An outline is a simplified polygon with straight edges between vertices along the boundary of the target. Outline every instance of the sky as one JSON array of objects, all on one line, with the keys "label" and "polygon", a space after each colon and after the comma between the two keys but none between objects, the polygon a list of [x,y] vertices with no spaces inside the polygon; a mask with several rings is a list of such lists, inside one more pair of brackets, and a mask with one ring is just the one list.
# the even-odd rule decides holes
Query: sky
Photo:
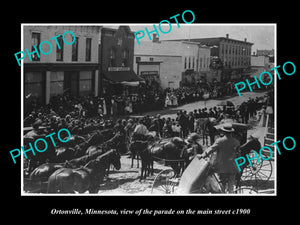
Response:
[{"label": "sky", "polygon": [[[172,24],[172,28],[170,32],[166,34],[160,32],[158,28],[159,34],[160,35],[159,39],[161,40],[197,38],[220,37],[226,37],[226,34],[229,34],[229,38],[243,41],[246,37],[248,42],[255,44],[252,47],[252,53],[258,49],[269,49],[267,50],[275,49],[276,31],[276,25],[272,24],[193,24],[180,24],[180,28],[178,28],[176,23]],[[129,25],[132,31],[135,32],[141,30],[143,30],[146,34],[145,27],[150,31],[154,30],[153,24],[144,24],[140,25]],[[167,26],[161,28],[165,31],[169,31],[169,26],[166,22],[162,24]],[[149,41],[147,34],[139,41]],[[158,24],[155,26],[158,27]]]}]

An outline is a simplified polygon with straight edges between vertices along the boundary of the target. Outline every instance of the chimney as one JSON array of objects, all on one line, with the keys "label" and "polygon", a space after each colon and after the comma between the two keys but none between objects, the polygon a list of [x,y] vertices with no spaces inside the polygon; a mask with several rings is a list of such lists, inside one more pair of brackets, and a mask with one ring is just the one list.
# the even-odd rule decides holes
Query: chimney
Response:
[{"label": "chimney", "polygon": [[155,42],[159,42],[159,38],[158,38],[156,33],[153,33],[153,37],[152,41]]},{"label": "chimney", "polygon": [[247,42],[247,38],[244,38],[244,41]]},{"label": "chimney", "polygon": [[228,39],[229,38],[229,34],[226,34],[226,38]]}]

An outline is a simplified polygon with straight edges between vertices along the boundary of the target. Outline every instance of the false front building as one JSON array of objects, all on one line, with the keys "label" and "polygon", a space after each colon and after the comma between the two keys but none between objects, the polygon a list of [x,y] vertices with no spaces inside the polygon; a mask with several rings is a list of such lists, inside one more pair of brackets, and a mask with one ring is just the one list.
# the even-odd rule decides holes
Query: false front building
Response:
[{"label": "false front building", "polygon": [[103,80],[103,86],[101,86],[102,92],[109,95],[120,95],[123,93],[127,86],[134,86],[138,85],[140,81],[144,81],[133,71],[134,41],[134,36],[129,27],[130,26],[117,26],[115,27],[103,27],[101,30],[100,58],[101,74],[101,80]]}]

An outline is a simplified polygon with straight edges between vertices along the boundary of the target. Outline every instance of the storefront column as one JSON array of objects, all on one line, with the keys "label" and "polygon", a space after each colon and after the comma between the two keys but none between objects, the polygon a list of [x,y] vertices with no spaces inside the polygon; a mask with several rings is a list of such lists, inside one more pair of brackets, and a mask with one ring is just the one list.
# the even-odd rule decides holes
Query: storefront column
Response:
[{"label": "storefront column", "polygon": [[50,100],[50,81],[51,83],[50,77],[51,71],[46,71],[45,87],[45,101],[46,105],[49,104]]},{"label": "storefront column", "polygon": [[99,77],[98,79],[99,75],[99,70],[95,70],[95,76],[94,83],[95,87],[94,85],[94,92],[96,98],[98,95],[98,81]]}]

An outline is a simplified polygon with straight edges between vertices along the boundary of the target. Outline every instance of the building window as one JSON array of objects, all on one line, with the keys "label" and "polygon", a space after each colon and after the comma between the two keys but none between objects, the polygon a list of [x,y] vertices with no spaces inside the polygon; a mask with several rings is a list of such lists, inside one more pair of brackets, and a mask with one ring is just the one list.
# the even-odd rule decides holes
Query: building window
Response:
[{"label": "building window", "polygon": [[184,64],[184,69],[187,69],[187,57],[185,57]]},{"label": "building window", "polygon": [[[34,45],[36,48],[37,49],[38,49],[40,44],[40,38],[41,34],[36,32],[32,32],[32,43],[31,52],[35,51]],[[40,61],[40,59],[37,54],[38,53],[35,53],[31,55],[32,62],[33,61]]]},{"label": "building window", "polygon": [[109,66],[112,67],[116,66],[116,53],[115,49],[111,48],[110,50],[109,61]]},{"label": "building window", "polygon": [[92,38],[86,38],[86,61],[91,61],[91,56],[92,42]]},{"label": "building window", "polygon": [[52,71],[50,75],[50,96],[61,94],[63,93],[64,89],[64,72],[60,71],[54,72]]},{"label": "building window", "polygon": [[191,57],[189,57],[188,67],[190,70],[191,66]]},{"label": "building window", "polygon": [[59,36],[57,39],[58,43],[60,47],[60,49],[57,44],[56,48],[56,61],[63,61],[63,60],[64,44],[62,36]]},{"label": "building window", "polygon": [[140,62],[141,61],[141,57],[136,57],[136,62]]},{"label": "building window", "polygon": [[[123,50],[122,53],[122,66],[124,67],[128,67],[129,65],[128,61],[129,55],[129,54],[128,50]],[[151,62],[151,57],[150,60]],[[152,60],[153,62],[153,57]]]},{"label": "building window", "polygon": [[200,68],[202,68],[202,58],[200,58]]},{"label": "building window", "polygon": [[79,94],[82,95],[89,95],[93,90],[93,75],[92,71],[80,71],[79,80]]},{"label": "building window", "polygon": [[78,44],[79,38],[77,37],[76,36],[75,43],[72,44],[72,61],[78,61]]},{"label": "building window", "polygon": [[44,77],[42,72],[26,72],[24,76],[24,97],[27,99],[31,99],[32,97],[34,98],[40,103],[42,102],[43,90],[43,77]]}]

